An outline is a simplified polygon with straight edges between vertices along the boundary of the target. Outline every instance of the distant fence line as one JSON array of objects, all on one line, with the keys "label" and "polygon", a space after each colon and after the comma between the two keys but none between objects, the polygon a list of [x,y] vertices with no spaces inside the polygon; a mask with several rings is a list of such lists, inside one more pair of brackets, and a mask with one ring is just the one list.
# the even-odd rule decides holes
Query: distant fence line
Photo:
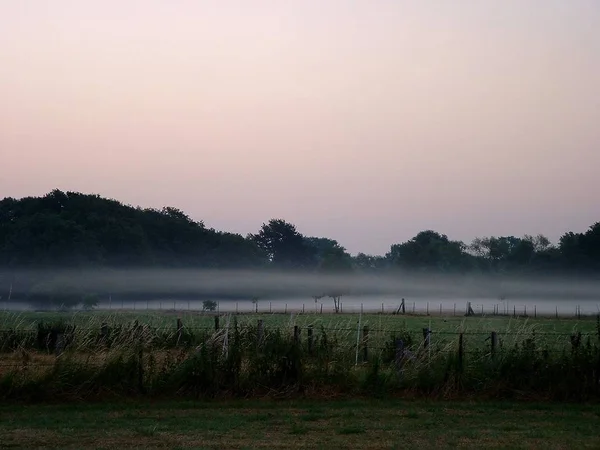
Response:
[{"label": "distant fence line", "polygon": [[[258,314],[335,314],[388,314],[440,316],[492,316],[517,317],[556,317],[575,317],[594,316],[600,313],[600,303],[594,304],[596,311],[585,310],[578,304],[573,304],[568,308],[556,305],[552,308],[540,308],[535,304],[511,304],[507,302],[492,304],[475,303],[471,301],[454,302],[450,308],[449,302],[419,301],[406,302],[403,298],[396,304],[392,304],[383,302],[376,305],[372,302],[358,304],[355,300],[344,304],[342,300],[336,306],[327,302],[318,302],[301,303],[297,301],[290,304],[282,301],[257,302],[223,301],[215,301],[215,310],[207,310],[201,307],[192,307],[192,304],[198,305],[199,301],[119,301],[101,303],[92,310],[99,311],[135,311],[192,312],[249,314],[253,313]],[[4,303],[2,311],[45,311],[38,309],[16,309],[8,308]],[[70,310],[85,311],[84,307]]]}]

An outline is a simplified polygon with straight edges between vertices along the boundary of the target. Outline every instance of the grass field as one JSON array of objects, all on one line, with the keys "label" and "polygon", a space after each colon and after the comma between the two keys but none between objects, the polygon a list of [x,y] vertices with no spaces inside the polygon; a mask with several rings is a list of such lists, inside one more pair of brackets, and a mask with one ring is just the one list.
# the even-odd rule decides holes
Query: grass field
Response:
[{"label": "grass field", "polygon": [[22,405],[0,406],[0,448],[87,448],[94,449],[133,448],[195,448],[200,449],[223,448],[317,448],[330,449],[353,448],[375,449],[402,448],[459,448],[532,449],[600,448],[600,408],[594,405],[479,402],[452,402],[351,400],[274,402],[273,401],[239,401],[230,402],[86,403],[26,406]]},{"label": "grass field", "polygon": [[[508,333],[526,328],[543,333],[570,333],[578,331],[585,333],[595,333],[597,323],[595,317],[567,318],[535,318],[496,316],[476,316],[472,317],[456,316],[397,315],[383,314],[364,314],[361,319],[361,326],[367,325],[373,329],[390,330],[405,329],[409,331],[419,332],[425,327],[430,327],[435,332],[478,332],[487,333],[493,331]],[[179,312],[113,312],[104,311],[82,312],[25,312],[19,313],[2,311],[0,315],[0,329],[16,328],[21,329],[34,329],[39,321],[50,322],[62,321],[84,327],[100,327],[101,323],[119,324],[130,323],[136,320],[140,323],[163,328],[175,328],[177,318],[181,319],[183,326],[191,329],[198,328],[214,328],[214,315],[183,311]],[[331,329],[356,328],[359,318],[359,314],[257,314],[248,313],[236,315],[239,325],[249,324],[256,325],[259,319],[264,321],[265,326],[278,328],[296,325],[303,327],[310,325],[317,327],[323,326]],[[228,315],[220,315],[220,326],[226,325]]]}]

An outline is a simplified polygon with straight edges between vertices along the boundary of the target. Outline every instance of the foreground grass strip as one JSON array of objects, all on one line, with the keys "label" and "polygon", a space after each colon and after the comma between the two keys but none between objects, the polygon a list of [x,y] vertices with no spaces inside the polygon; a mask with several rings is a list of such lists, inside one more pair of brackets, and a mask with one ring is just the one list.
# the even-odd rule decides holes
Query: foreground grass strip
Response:
[{"label": "foreground grass strip", "polygon": [[172,402],[88,403],[52,405],[13,405],[0,407],[0,448],[204,448],[368,448],[537,448],[552,449],[575,448],[600,448],[600,409],[597,405],[476,402],[384,401],[365,400],[325,401],[292,401],[280,402],[251,400],[228,402]]}]

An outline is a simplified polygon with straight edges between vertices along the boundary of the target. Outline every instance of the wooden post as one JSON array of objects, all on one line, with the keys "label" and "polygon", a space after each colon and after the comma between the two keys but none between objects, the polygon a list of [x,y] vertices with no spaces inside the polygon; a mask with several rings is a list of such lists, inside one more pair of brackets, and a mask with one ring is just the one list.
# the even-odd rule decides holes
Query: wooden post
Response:
[{"label": "wooden post", "polygon": [[494,331],[492,331],[491,334],[491,357],[494,358],[496,353],[497,343],[497,333]]},{"label": "wooden post", "polygon": [[258,300],[255,304],[255,312],[258,313]]},{"label": "wooden post", "polygon": [[220,320],[218,315],[217,314],[214,318],[215,331],[218,331],[219,329],[219,327],[220,323],[219,325]]},{"label": "wooden post", "polygon": [[269,313],[272,313],[272,302],[269,302]]},{"label": "wooden post", "polygon": [[323,305],[321,302],[320,309],[320,313],[323,314]]},{"label": "wooden post", "polygon": [[368,360],[368,343],[369,327],[364,325],[363,330],[363,362],[367,362]]},{"label": "wooden post", "polygon": [[395,344],[395,364],[398,374],[400,374],[402,369],[404,353],[404,344],[402,340],[403,339],[396,339]]},{"label": "wooden post", "polygon": [[308,328],[307,332],[308,344],[308,351],[310,355],[312,354],[313,350],[313,325],[309,325]]},{"label": "wooden post", "polygon": [[300,341],[300,329],[298,325],[295,325],[294,328],[294,344],[298,345]]},{"label": "wooden post", "polygon": [[405,301],[405,300],[406,299],[402,298],[401,306],[402,310],[402,314],[406,314]]},{"label": "wooden post", "polygon": [[176,321],[177,335],[177,344],[175,345],[179,345],[182,339],[182,333],[183,329],[182,320],[179,318],[178,317]]},{"label": "wooden post", "polygon": [[430,341],[430,334],[431,332],[429,328],[423,328],[423,336],[424,340],[423,344],[425,349],[429,347]]},{"label": "wooden post", "polygon": [[513,309],[513,317],[516,318],[516,307],[514,304]]},{"label": "wooden post", "polygon": [[458,359],[459,371],[461,371],[461,373],[463,368],[464,350],[464,345],[463,334],[462,331],[459,335],[459,340]]},{"label": "wooden post", "polygon": [[305,314],[305,305],[303,302],[302,309],[302,314]]},{"label": "wooden post", "polygon": [[262,319],[260,319],[258,320],[257,331],[257,336],[258,340],[257,345],[260,347],[262,345],[264,338],[264,323]]},{"label": "wooden post", "polygon": [[107,344],[108,334],[108,325],[106,322],[102,322],[100,332],[102,346]]},{"label": "wooden post", "polygon": [[439,307],[440,311],[440,316],[442,316],[442,303],[440,303],[440,309]]}]

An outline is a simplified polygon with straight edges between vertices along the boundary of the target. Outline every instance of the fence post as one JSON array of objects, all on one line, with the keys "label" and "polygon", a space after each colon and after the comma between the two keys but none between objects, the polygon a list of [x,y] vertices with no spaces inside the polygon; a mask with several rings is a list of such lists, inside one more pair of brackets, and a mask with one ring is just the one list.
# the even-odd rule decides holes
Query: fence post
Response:
[{"label": "fence post", "polygon": [[402,340],[402,339],[397,338],[395,342],[395,364],[398,374],[400,374],[402,370],[403,361],[404,353],[404,344]]},{"label": "fence post", "polygon": [[179,345],[181,341],[182,337],[182,333],[183,329],[182,320],[179,318],[178,317],[176,321],[177,335],[177,344],[175,345]]},{"label": "fence post", "polygon": [[464,342],[463,335],[462,331],[459,335],[459,339],[458,360],[459,370],[461,373],[463,368],[464,350]]},{"label": "fence post", "polygon": [[300,329],[298,325],[295,325],[294,328],[294,344],[298,345],[300,341]]},{"label": "fence post", "polygon": [[440,315],[441,317],[443,313],[442,312],[442,303],[440,303]]},{"label": "fence post", "polygon": [[534,305],[534,318],[537,318],[537,307],[538,306]]},{"label": "fence post", "polygon": [[313,325],[309,325],[308,328],[307,332],[308,344],[308,351],[310,355],[312,355],[313,349]]},{"label": "fence post", "polygon": [[108,325],[106,322],[102,322],[100,332],[102,346],[107,344],[108,334]]},{"label": "fence post", "polygon": [[368,361],[368,345],[369,327],[364,325],[363,330],[363,361],[366,362]]},{"label": "fence post", "polygon": [[472,304],[469,300],[469,302],[467,302],[467,307],[466,316],[473,316],[474,314],[474,312],[472,308]]},{"label": "fence post", "polygon": [[456,303],[454,303],[453,310],[453,316],[456,316]]},{"label": "fence post", "polygon": [[555,308],[555,318],[558,319],[558,309],[556,305]]},{"label": "fence post", "polygon": [[269,313],[272,313],[272,302],[269,302]]},{"label": "fence post", "polygon": [[262,346],[262,345],[264,338],[264,323],[262,319],[258,319],[257,332],[257,345],[258,347]]},{"label": "fence post", "polygon": [[303,302],[302,309],[302,314],[305,314],[305,305]]},{"label": "fence post", "polygon": [[403,315],[406,314],[405,300],[406,299],[402,298],[401,307],[402,309],[402,313]]},{"label": "fence post", "polygon": [[323,314],[323,305],[321,302],[320,309],[320,313]]},{"label": "fence post", "polygon": [[514,305],[513,308],[513,317],[516,318],[516,305]]},{"label": "fence post", "polygon": [[494,358],[496,353],[497,343],[497,333],[494,331],[492,331],[491,334],[491,357]]},{"label": "fence post", "polygon": [[219,325],[220,320],[218,315],[217,314],[214,318],[215,331],[218,331],[219,329],[219,327],[220,323]]},{"label": "fence post", "polygon": [[430,336],[431,330],[428,328],[423,328],[423,332],[424,342],[423,341],[424,347],[425,349],[429,347],[430,340]]},{"label": "fence post", "polygon": [[382,303],[381,306],[381,313],[384,314],[384,303]]}]

